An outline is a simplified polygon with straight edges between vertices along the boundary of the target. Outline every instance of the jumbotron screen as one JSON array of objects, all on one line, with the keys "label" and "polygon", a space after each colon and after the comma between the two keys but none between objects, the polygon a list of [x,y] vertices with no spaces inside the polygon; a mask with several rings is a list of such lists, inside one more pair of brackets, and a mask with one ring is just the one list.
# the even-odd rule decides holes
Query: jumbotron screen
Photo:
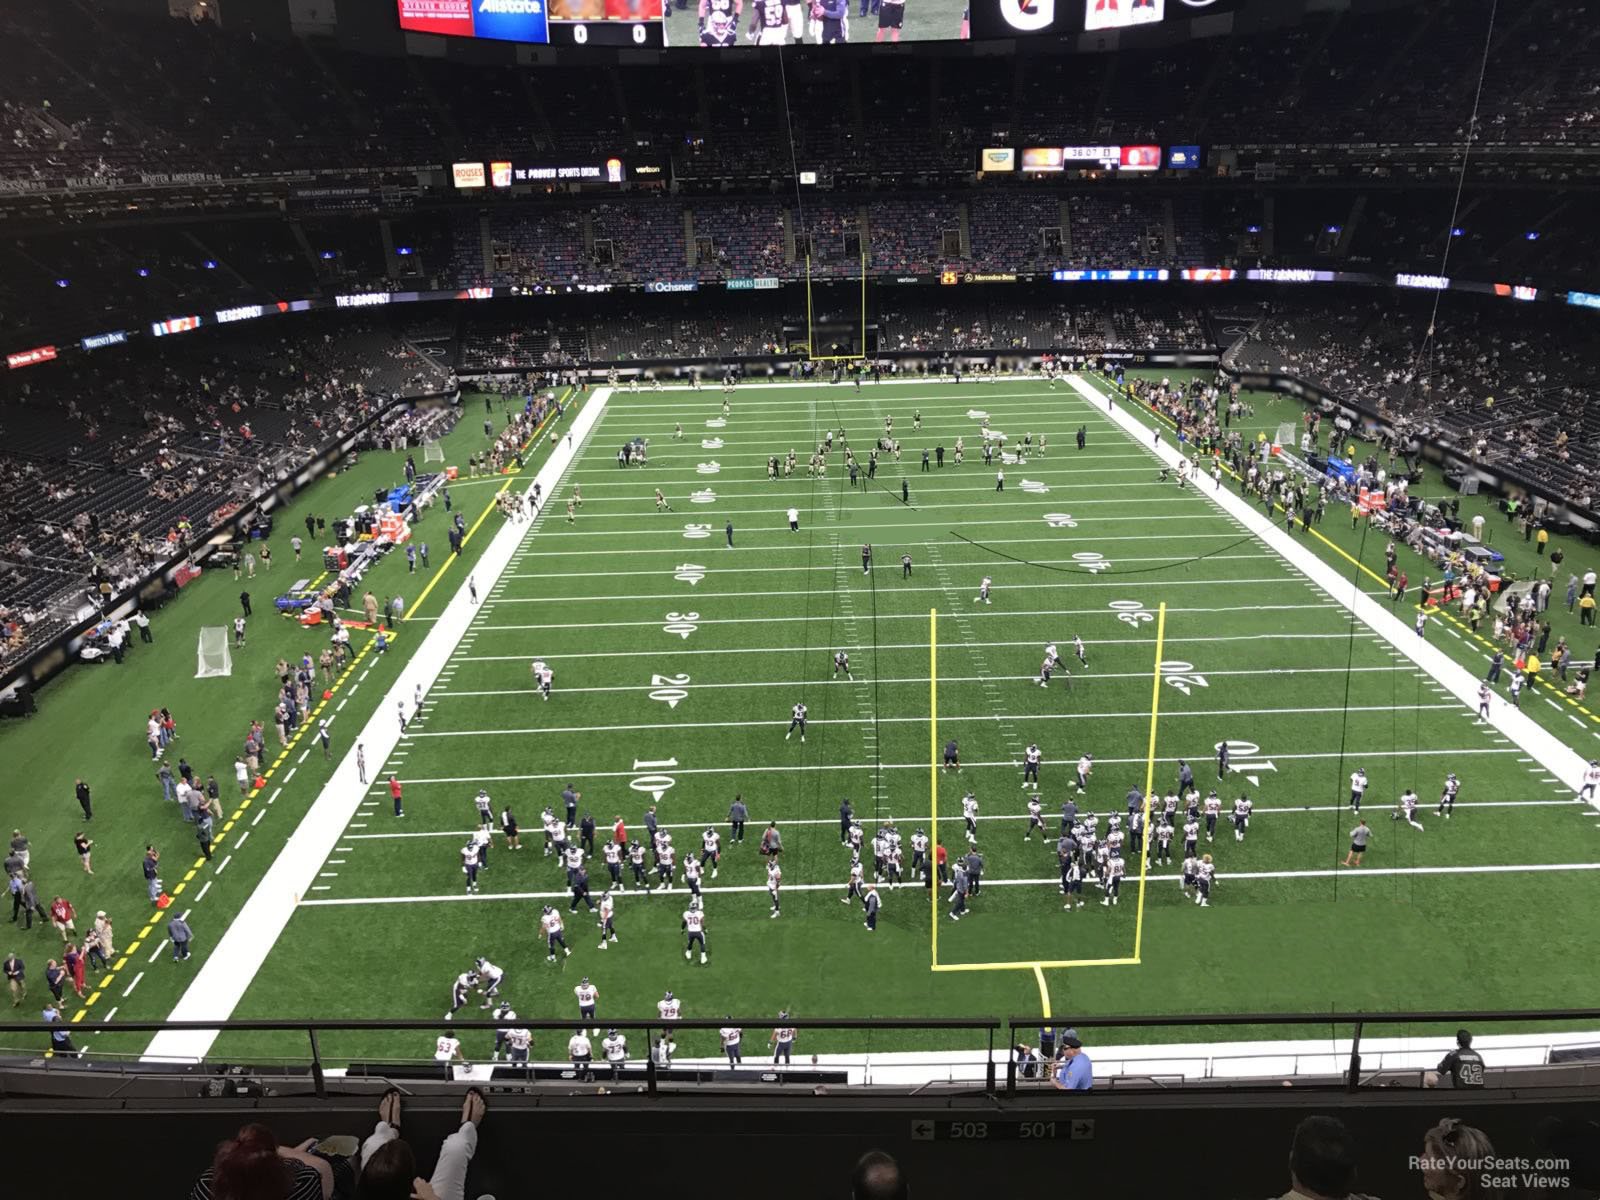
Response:
[{"label": "jumbotron screen", "polygon": [[848,44],[1037,36],[1066,36],[1131,29],[1233,11],[1241,0],[397,0],[400,27],[413,32],[535,44],[726,48],[748,45]]},{"label": "jumbotron screen", "polygon": [[951,40],[968,37],[967,0],[397,0],[400,28],[413,32],[537,44],[695,47],[715,49],[749,46]]}]

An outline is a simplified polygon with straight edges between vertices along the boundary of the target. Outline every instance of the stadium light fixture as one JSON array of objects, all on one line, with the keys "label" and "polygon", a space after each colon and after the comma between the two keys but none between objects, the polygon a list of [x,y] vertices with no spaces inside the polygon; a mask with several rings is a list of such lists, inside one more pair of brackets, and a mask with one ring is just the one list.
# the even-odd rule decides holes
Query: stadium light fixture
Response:
[{"label": "stadium light fixture", "polygon": [[70,282],[67,278],[57,278],[55,281],[55,285],[59,288],[67,288]]}]

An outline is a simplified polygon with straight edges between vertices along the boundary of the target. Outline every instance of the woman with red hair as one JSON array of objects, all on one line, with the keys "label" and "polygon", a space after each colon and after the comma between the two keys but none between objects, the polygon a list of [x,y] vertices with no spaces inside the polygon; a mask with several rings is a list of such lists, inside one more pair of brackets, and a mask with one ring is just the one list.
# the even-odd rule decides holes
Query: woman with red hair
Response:
[{"label": "woman with red hair", "polygon": [[233,1138],[219,1144],[212,1165],[202,1174],[192,1190],[190,1200],[331,1200],[334,1188],[333,1168],[327,1160],[310,1152],[316,1141],[311,1139],[294,1148],[279,1145],[273,1132],[264,1125],[254,1123],[243,1126]]}]

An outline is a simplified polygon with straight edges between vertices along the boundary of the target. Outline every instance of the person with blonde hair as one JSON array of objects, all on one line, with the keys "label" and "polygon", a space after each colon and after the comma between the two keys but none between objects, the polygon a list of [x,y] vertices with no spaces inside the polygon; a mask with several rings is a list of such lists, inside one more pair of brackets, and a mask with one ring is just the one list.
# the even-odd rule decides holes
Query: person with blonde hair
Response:
[{"label": "person with blonde hair", "polygon": [[1481,1130],[1465,1124],[1458,1118],[1445,1118],[1425,1133],[1421,1164],[1424,1189],[1431,1200],[1498,1200],[1504,1191],[1493,1183],[1494,1173],[1479,1166],[1495,1157],[1494,1146]]}]

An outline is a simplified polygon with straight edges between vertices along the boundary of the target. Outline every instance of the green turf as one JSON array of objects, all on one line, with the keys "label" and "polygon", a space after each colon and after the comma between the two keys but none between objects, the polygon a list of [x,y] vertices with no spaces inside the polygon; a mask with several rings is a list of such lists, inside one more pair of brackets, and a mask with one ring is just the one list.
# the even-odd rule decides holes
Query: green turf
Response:
[{"label": "green turf", "polygon": [[[228,817],[241,803],[231,768],[252,716],[267,724],[270,764],[276,659],[320,652],[325,640],[274,614],[270,600],[278,591],[321,572],[320,551],[307,540],[303,564],[295,565],[288,541],[311,512],[331,519],[369,501],[375,488],[401,482],[404,454],[368,451],[359,461],[311,487],[275,515],[274,568],[236,583],[228,570],[205,573],[152,619],[153,645],[134,643],[125,663],[75,666],[40,692],[36,716],[0,724],[0,756],[17,782],[9,816],[33,841],[32,871],[44,903],[59,892],[73,902],[82,932],[101,908],[114,920],[119,954],[110,972],[88,972],[92,1007],[79,1003],[69,988],[66,1015],[88,1030],[115,1008],[118,1020],[164,1019],[192,971],[177,969],[150,939],[127,952],[156,911],[148,904],[139,866],[145,844],[154,842],[163,852],[163,874],[169,890],[182,885],[177,909],[191,908],[196,964],[221,935],[332,770],[318,752],[297,763],[302,743],[231,833],[219,839],[213,864],[197,866],[199,854],[191,829],[163,797],[144,743],[144,718],[163,704],[174,711],[180,736],[166,761],[185,755],[200,777],[216,774]],[[493,513],[464,548],[464,563],[447,566],[446,518],[437,505],[420,525],[419,540],[429,540],[431,568],[409,576],[403,555],[389,555],[366,578],[379,600],[401,594],[411,615],[386,656],[364,660],[372,678],[357,692],[348,679],[338,695],[350,702],[332,724],[334,751],[347,750],[346,732],[359,726],[402,666],[501,520]],[[453,501],[472,526],[504,479],[466,481],[466,457],[487,445],[481,423],[487,415],[503,428],[503,403],[486,410],[479,396],[468,396],[464,419],[443,442],[449,464],[460,464],[464,480],[452,488]],[[245,649],[232,651],[233,673],[227,678],[195,680],[197,629],[232,623],[243,588],[251,592],[254,612]],[[36,921],[31,932],[14,925],[0,952],[14,949],[27,963],[31,980],[28,1006],[12,1015],[35,1017],[33,1001],[44,999],[44,962],[61,948],[55,932]],[[92,879],[81,872],[71,836],[82,828],[94,839]],[[82,775],[93,786],[94,820],[85,824],[73,794],[74,779]],[[138,1050],[147,1037],[93,1041],[95,1049]],[[416,604],[427,580],[444,570],[444,580],[420,608]],[[544,460],[545,446],[529,457],[529,470]],[[256,824],[268,797],[281,787],[281,794]],[[369,637],[357,632],[351,646],[360,651]],[[164,920],[150,935],[165,938]],[[233,851],[246,831],[251,839]]]},{"label": "green turf", "polygon": [[[958,848],[960,792],[971,786],[981,800],[987,883],[970,919],[950,923],[939,895],[941,964],[1126,957],[1134,940],[1137,887],[1116,907],[1062,913],[1048,851],[1022,841],[1021,746],[1036,740],[1047,755],[1041,794],[1052,835],[1077,753],[1097,756],[1089,802],[1103,814],[1145,778],[1156,630],[1112,603],[1168,604],[1163,659],[1206,681],[1162,684],[1155,775],[1164,788],[1187,755],[1204,789],[1217,740],[1252,742],[1272,765],[1226,781],[1224,799],[1248,790],[1258,813],[1242,846],[1223,823],[1212,846],[1221,874],[1211,909],[1195,908],[1160,868],[1147,889],[1141,964],[1048,971],[1054,1012],[1079,1017],[1134,1012],[1496,1008],[1585,1003],[1595,978],[1584,948],[1598,877],[1586,870],[1422,875],[1417,868],[1597,863],[1593,817],[1464,709],[1392,657],[1367,630],[1197,493],[1157,483],[1151,456],[1074,393],[1021,383],[740,390],[722,428],[716,392],[614,396],[586,451],[474,622],[477,637],[406,742],[407,822],[397,826],[376,788],[311,904],[302,905],[240,1006],[238,1017],[442,1017],[451,979],[481,953],[508,970],[507,996],[524,1018],[576,1018],[572,987],[586,974],[601,988],[601,1021],[646,1018],[669,987],[692,1018],[789,1009],[802,1016],[971,1016],[1034,1012],[1042,1001],[1031,971],[932,973],[930,896],[918,887],[890,892],[874,935],[842,897],[848,857],[837,842],[836,805],[847,794],[867,823],[892,814],[906,831],[930,820],[929,609],[939,610],[938,733],[960,738],[965,770],[938,780],[939,834]],[[678,927],[686,891],[619,902],[620,943],[602,953],[585,915],[568,922],[572,958],[549,966],[536,927],[541,904],[565,905],[562,873],[539,852],[538,813],[571,779],[604,829],[619,812],[636,827],[650,797],[633,782],[673,758],[659,810],[685,852],[741,791],[752,808],[751,841],[726,847],[719,879],[706,881],[711,965],[685,962]],[[466,901],[457,857],[480,781],[519,814],[528,850],[495,849],[480,894]],[[849,488],[836,451],[826,481],[805,478],[803,454],[826,427],[864,448],[890,413],[907,453],[869,488]],[[978,457],[978,409],[1009,434],[1047,434],[1049,454],[1009,468],[1003,496]],[[1347,848],[1346,775],[1365,765],[1375,839],[1366,874],[1331,873]],[[770,920],[755,832],[771,818],[786,830],[784,915]],[[328,1057],[425,1056],[432,1036],[334,1036],[322,1043]],[[1088,642],[1089,666],[1045,690],[1032,684],[1046,640],[1066,646],[1076,631]],[[302,1053],[298,1039],[234,1035],[217,1043],[221,1054]],[[1387,819],[1395,794],[1413,781],[1423,796],[1425,833]],[[922,473],[918,451],[965,437],[967,464]],[[1431,817],[1447,769],[1463,776],[1463,803],[1449,824]],[[614,447],[635,434],[651,438],[651,466],[620,472]],[[530,692],[526,664],[537,654],[557,669],[549,703]],[[795,479],[767,482],[765,457],[796,447],[803,459]],[[804,697],[813,720],[806,744],[783,740],[790,705]],[[849,650],[856,682],[829,680],[833,650]],[[863,1037],[817,1034],[810,1051],[862,1047]],[[586,501],[572,526],[559,509],[574,482]],[[875,1039],[874,1047],[962,1043],[962,1038]],[[714,1053],[710,1035],[681,1039],[681,1053]],[[996,579],[993,605],[972,602],[983,574]],[[874,543],[874,573],[860,571],[861,542]],[[1092,573],[1073,554],[1098,554],[1111,566]],[[799,507],[802,531],[791,535],[782,514]],[[1080,423],[1090,432],[1086,451],[1070,444]],[[650,692],[682,686],[675,707]],[[655,512],[658,485],[676,511]],[[1193,1028],[1150,1035],[1192,1041]]]}]

